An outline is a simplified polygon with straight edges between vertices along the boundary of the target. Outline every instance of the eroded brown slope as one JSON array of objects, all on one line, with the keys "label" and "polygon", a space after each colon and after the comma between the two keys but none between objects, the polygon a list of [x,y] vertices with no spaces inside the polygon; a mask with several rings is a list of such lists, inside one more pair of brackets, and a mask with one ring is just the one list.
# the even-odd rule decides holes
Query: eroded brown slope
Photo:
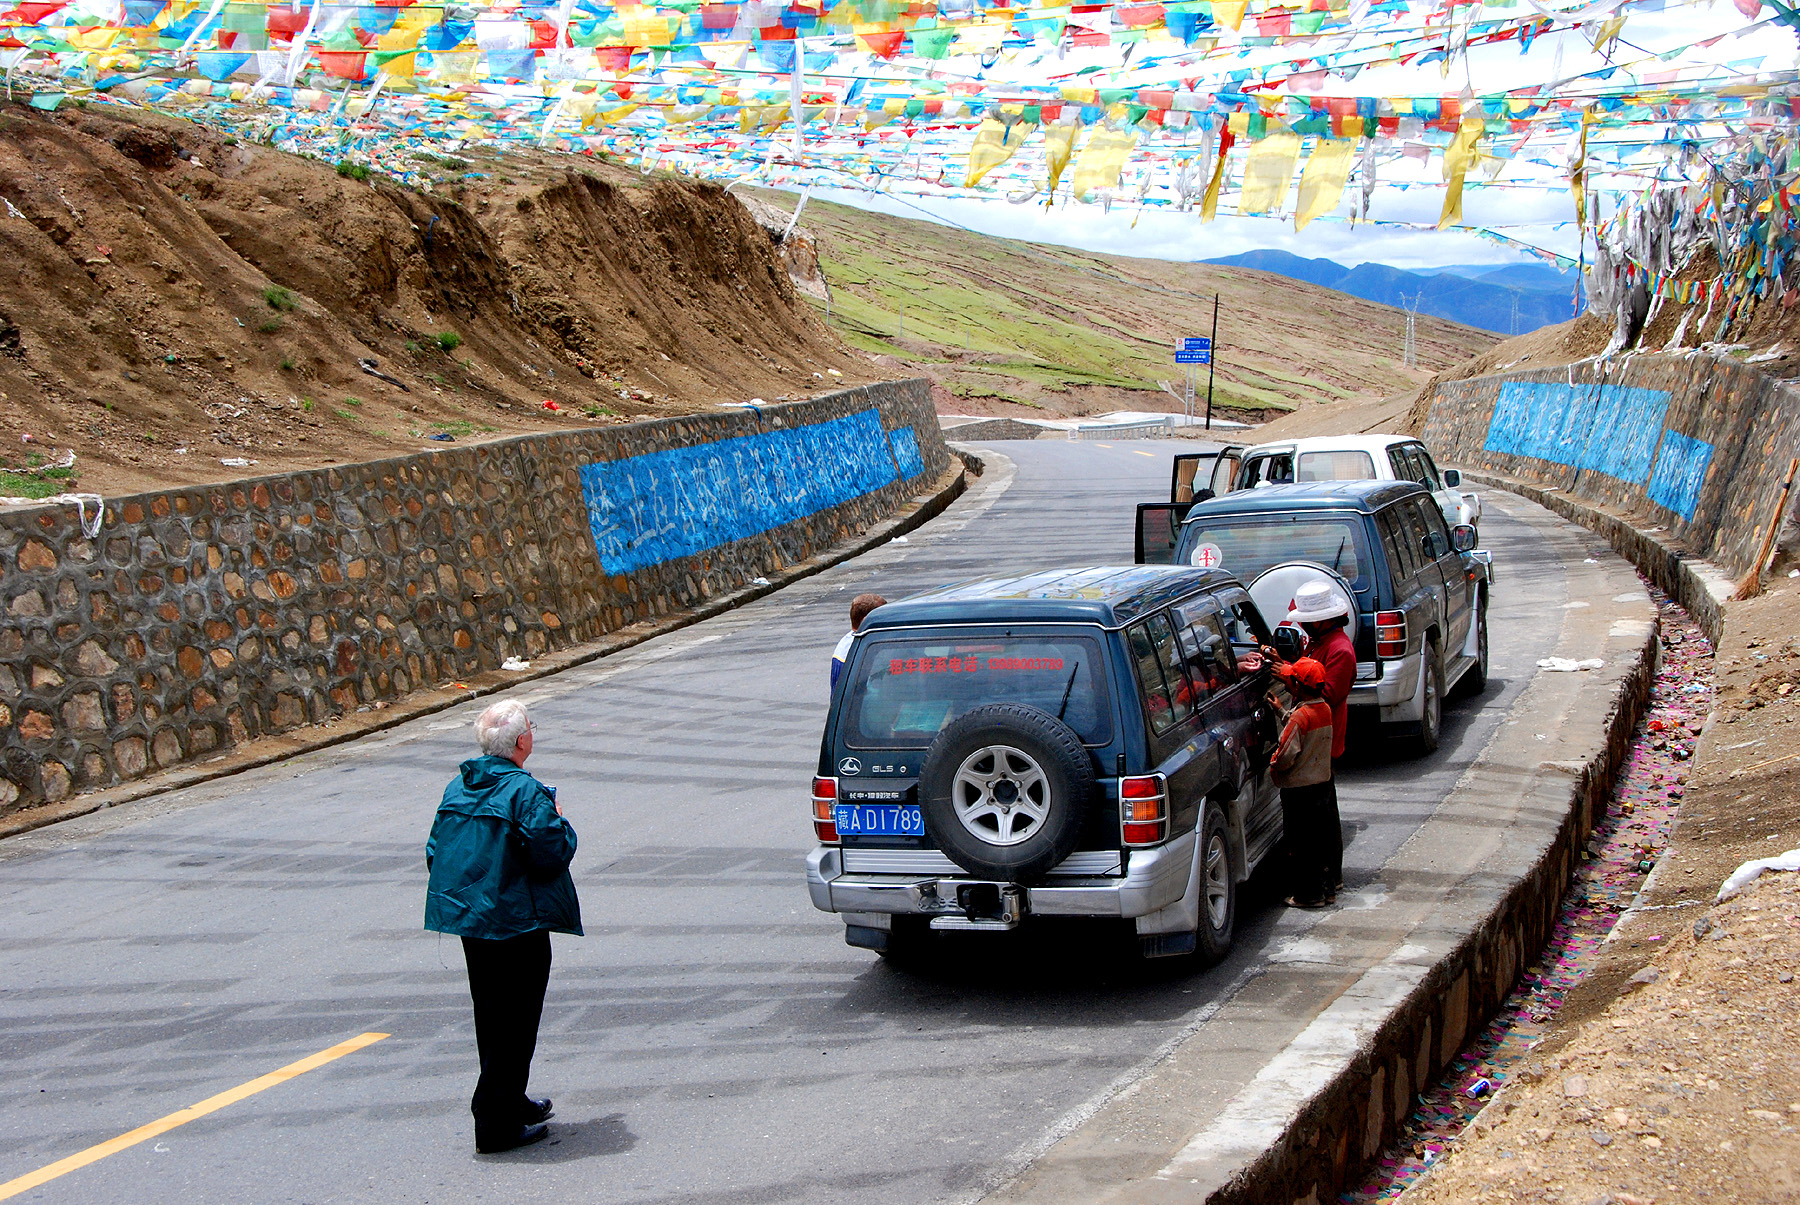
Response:
[{"label": "eroded brown slope", "polygon": [[[241,144],[189,123],[94,107],[48,115],[4,104],[0,117],[0,253],[8,265],[0,315],[0,467],[23,467],[27,456],[75,450],[79,488],[114,493],[155,484],[243,476],[222,458],[251,457],[260,470],[367,459],[420,448],[433,433],[470,437],[705,410],[721,402],[803,395],[880,374],[865,358],[840,346],[796,294],[764,231],[737,201],[712,184],[646,177],[597,161],[527,154],[450,163],[431,192],[339,175],[331,165]],[[367,359],[399,385],[363,371]]]}]

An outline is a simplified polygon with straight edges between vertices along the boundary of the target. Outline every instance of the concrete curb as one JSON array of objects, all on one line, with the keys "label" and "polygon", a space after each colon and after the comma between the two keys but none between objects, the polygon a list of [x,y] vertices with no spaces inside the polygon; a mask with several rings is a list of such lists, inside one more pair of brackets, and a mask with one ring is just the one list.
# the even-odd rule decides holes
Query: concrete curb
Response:
[{"label": "concrete curb", "polygon": [[125,785],[83,795],[62,803],[33,807],[0,819],[0,840],[111,807],[198,785],[389,729],[482,696],[489,695],[599,659],[740,607],[863,553],[913,529],[942,513],[965,490],[968,475],[980,476],[984,466],[979,456],[965,449],[952,450],[957,459],[928,490],[903,504],[893,517],[877,523],[861,535],[777,573],[763,585],[753,585],[708,601],[704,606],[623,628],[607,637],[536,659],[529,671],[488,671],[455,685],[418,691],[392,704],[339,717],[326,725],[303,728],[249,742],[210,762],[178,768]]},{"label": "concrete curb", "polygon": [[1637,527],[1623,517],[1588,502],[1580,501],[1558,490],[1490,472],[1469,470],[1462,473],[1465,480],[1518,494],[1605,537],[1615,550],[1642,570],[1654,583],[1693,616],[1716,647],[1723,630],[1723,606],[1736,586],[1722,570],[1710,562],[1690,554],[1678,544]]},{"label": "concrete curb", "polygon": [[[1626,603],[1642,586],[1624,564],[1600,559],[1564,624],[1557,655],[1604,656],[1604,669],[1581,673],[1539,673],[1510,713],[1529,722],[1501,729],[1437,811],[1385,866],[1382,877],[1396,884],[1394,902],[1417,918],[1393,953],[1366,969],[1155,1175],[1116,1196],[1130,1203],[1204,1199],[1211,1205],[1330,1201],[1354,1183],[1359,1172],[1396,1136],[1417,1094],[1452,1062],[1468,1037],[1497,1012],[1522,968],[1551,932],[1564,893],[1650,693],[1658,645],[1655,612],[1647,600]],[[1602,702],[1601,722],[1575,722]]]}]

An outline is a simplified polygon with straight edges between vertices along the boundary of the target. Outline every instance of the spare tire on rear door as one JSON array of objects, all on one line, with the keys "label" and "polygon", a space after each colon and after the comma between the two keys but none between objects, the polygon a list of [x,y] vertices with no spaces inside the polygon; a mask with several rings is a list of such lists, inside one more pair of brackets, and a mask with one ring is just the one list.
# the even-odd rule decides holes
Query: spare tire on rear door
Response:
[{"label": "spare tire on rear door", "polygon": [[927,750],[918,786],[925,829],[943,853],[974,875],[1011,883],[1046,873],[1074,851],[1096,785],[1092,761],[1075,730],[1049,713],[1018,704],[991,704],[971,709],[945,727]]}]

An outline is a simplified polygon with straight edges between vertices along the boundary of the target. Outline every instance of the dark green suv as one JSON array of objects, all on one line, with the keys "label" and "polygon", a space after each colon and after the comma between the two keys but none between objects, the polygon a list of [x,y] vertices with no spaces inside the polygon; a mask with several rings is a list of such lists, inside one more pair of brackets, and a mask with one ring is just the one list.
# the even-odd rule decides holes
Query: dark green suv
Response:
[{"label": "dark green suv", "polygon": [[1267,771],[1272,724],[1265,712],[1266,674],[1258,651],[1270,634],[1244,586],[1224,572],[1167,565],[1068,569],[951,586],[882,607],[870,616],[854,644],[827,717],[812,798],[817,847],[806,861],[811,898],[818,908],[843,915],[848,942],[890,954],[915,946],[932,930],[1008,930],[1051,917],[1112,917],[1132,920],[1145,956],[1197,953],[1216,960],[1231,944],[1237,888],[1281,838],[1281,810]]}]

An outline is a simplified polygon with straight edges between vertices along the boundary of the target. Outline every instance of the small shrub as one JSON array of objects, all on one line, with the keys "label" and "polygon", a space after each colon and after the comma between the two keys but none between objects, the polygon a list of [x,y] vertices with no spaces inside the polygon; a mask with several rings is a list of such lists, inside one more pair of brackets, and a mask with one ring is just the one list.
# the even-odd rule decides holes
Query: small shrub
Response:
[{"label": "small shrub", "polygon": [[408,340],[404,345],[404,350],[410,354],[416,355],[423,351],[423,347],[419,342],[412,340]]},{"label": "small shrub", "polygon": [[435,341],[440,350],[447,352],[451,352],[460,347],[463,341],[459,333],[452,331],[442,331],[435,336]]},{"label": "small shrub", "polygon": [[42,498],[63,492],[64,487],[37,475],[20,473],[8,470],[0,470],[0,494],[33,498]]},{"label": "small shrub", "polygon": [[292,371],[295,367],[295,362],[291,357],[285,356],[281,360],[279,366],[282,371]]},{"label": "small shrub", "polygon": [[359,181],[366,181],[371,173],[367,166],[346,161],[337,162],[336,171],[339,176],[353,179]]},{"label": "small shrub", "polygon": [[297,304],[291,291],[284,287],[277,285],[272,285],[262,290],[262,296],[268,306],[273,309],[282,312],[292,311]]},{"label": "small shrub", "polygon": [[282,319],[278,316],[273,316],[258,324],[255,329],[260,333],[267,334],[275,333],[283,329],[284,324]]},{"label": "small shrub", "polygon": [[360,407],[364,404],[362,399],[354,396],[347,396],[345,399],[345,404],[353,407]]},{"label": "small shrub", "polygon": [[302,399],[301,406],[303,412],[310,413],[314,408],[314,403],[310,398]]},{"label": "small shrub", "polygon": [[353,420],[357,417],[353,411],[341,408],[333,408],[333,414],[338,417],[348,420]]}]

